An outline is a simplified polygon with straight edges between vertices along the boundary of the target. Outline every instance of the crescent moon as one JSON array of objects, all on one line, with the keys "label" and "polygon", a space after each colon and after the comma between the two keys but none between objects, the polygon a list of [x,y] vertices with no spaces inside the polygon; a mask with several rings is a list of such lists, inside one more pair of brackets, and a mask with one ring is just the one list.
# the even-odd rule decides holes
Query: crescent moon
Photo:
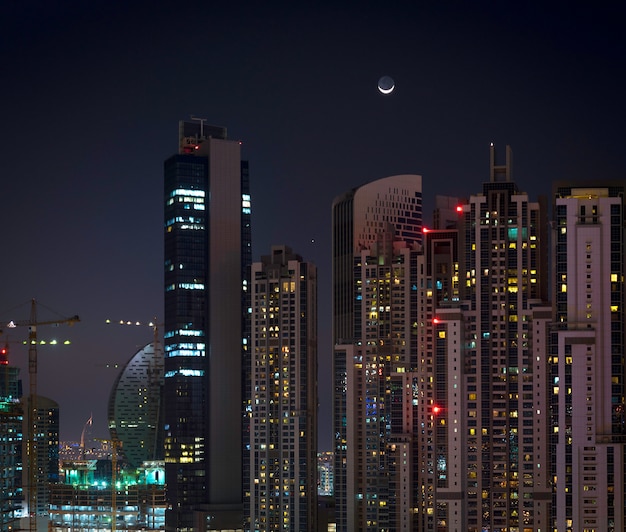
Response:
[{"label": "crescent moon", "polygon": [[395,84],[390,87],[391,88],[386,89],[379,86],[378,87],[379,91],[383,94],[389,94],[394,90],[395,86]]}]

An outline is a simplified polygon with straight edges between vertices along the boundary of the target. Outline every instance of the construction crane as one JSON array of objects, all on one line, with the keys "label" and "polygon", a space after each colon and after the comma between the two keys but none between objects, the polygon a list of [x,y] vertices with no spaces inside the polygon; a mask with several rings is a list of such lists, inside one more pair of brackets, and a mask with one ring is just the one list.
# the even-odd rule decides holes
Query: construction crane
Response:
[{"label": "construction crane", "polygon": [[147,322],[124,320],[120,320],[116,322],[109,319],[105,320],[105,324],[116,324],[124,326],[145,326],[153,328],[154,339],[156,343],[158,340],[158,327],[163,326],[163,323],[156,323],[156,317],[154,321]]},{"label": "construction crane", "polygon": [[28,424],[28,436],[27,447],[29,484],[28,488],[29,496],[29,532],[37,532],[37,504],[38,500],[37,479],[37,365],[37,327],[45,325],[58,325],[65,324],[72,325],[80,321],[78,315],[45,321],[37,321],[37,300],[31,299],[30,319],[11,321],[5,326],[12,328],[23,326],[27,326],[29,331],[28,340],[29,353],[28,364],[29,377]]}]

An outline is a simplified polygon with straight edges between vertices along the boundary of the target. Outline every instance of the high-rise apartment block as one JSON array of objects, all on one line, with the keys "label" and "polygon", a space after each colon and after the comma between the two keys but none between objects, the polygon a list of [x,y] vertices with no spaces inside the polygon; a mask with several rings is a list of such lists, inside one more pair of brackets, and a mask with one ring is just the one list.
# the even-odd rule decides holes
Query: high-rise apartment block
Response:
[{"label": "high-rise apartment block", "polygon": [[[436,509],[444,506],[444,499],[458,499],[461,488],[459,483],[449,483],[448,478],[458,472],[449,469],[456,467],[448,463],[447,427],[445,423],[446,416],[450,415],[450,408],[445,413],[443,409],[450,405],[460,409],[460,400],[453,395],[459,394],[461,367],[459,346],[455,344],[453,348],[454,356],[448,361],[444,347],[445,332],[437,331],[438,324],[442,322],[441,309],[449,309],[458,317],[459,293],[458,231],[454,229],[424,230],[423,247],[417,258],[418,279],[415,284],[417,303],[417,317],[414,321],[412,333],[417,335],[417,349],[413,366],[415,374],[412,386],[413,415],[418,429],[414,434],[413,466],[415,487],[415,507],[414,526],[408,530],[435,530]],[[447,198],[447,203],[454,203],[454,216],[458,220],[456,207],[460,203],[454,198]],[[455,517],[448,522],[452,529],[464,520]],[[455,458],[460,459],[458,445],[451,448]],[[436,487],[439,493],[437,498]]]},{"label": "high-rise apartment block", "polygon": [[401,530],[412,520],[413,496],[410,467],[411,456],[412,404],[402,400],[411,393],[411,357],[415,355],[415,338],[412,333],[416,272],[412,267],[412,257],[422,239],[422,208],[421,177],[416,175],[397,175],[378,180],[355,189],[336,199],[333,204],[333,361],[334,383],[333,419],[335,452],[334,484],[337,530]]},{"label": "high-rise apartment block", "polygon": [[482,194],[473,195],[461,209],[459,227],[459,274],[460,304],[458,310],[437,310],[434,336],[435,362],[433,369],[436,382],[432,416],[435,429],[433,436],[436,468],[435,511],[437,526],[454,521],[456,530],[548,530],[551,496],[548,445],[548,416],[546,400],[546,332],[551,317],[547,299],[547,249],[545,204],[531,200],[511,179],[511,153],[508,147],[504,166],[496,164],[495,149],[491,146],[490,181],[484,184]]},{"label": "high-rise apartment block", "polygon": [[6,345],[0,349],[0,532],[7,532],[19,529],[19,512],[21,508],[22,494],[22,473],[23,469],[22,456],[23,432],[23,410],[19,400],[22,394],[19,368],[9,365],[9,350]]},{"label": "high-rise apartment block", "polygon": [[545,201],[534,201],[512,181],[511,152],[508,147],[504,164],[498,164],[492,145],[489,180],[480,192],[463,201],[438,195],[433,230],[421,227],[421,181],[399,176],[370,183],[336,199],[333,205],[333,309],[334,371],[335,493],[338,530],[445,530],[463,532],[490,530],[547,530],[551,525],[554,482],[549,451],[551,436],[548,376],[549,334],[553,308],[548,303],[548,263],[547,212]]},{"label": "high-rise apartment block", "polygon": [[549,391],[551,414],[551,453],[553,460],[551,475],[554,483],[552,531],[620,531],[625,529],[626,434],[624,349],[625,343],[625,203],[626,184],[595,181],[580,185],[557,183],[554,188],[553,223],[554,274],[553,285],[554,325],[551,329]]},{"label": "high-rise apartment block", "polygon": [[[38,395],[35,402],[36,406],[36,420],[34,426],[36,430],[37,440],[34,464],[36,469],[33,477],[35,482],[36,498],[29,497],[29,501],[36,500],[35,514],[39,516],[48,516],[49,512],[50,491],[51,485],[58,483],[59,479],[59,404],[50,398]],[[31,413],[30,395],[26,400],[27,411]],[[24,485],[29,489],[30,487],[26,473],[23,478]],[[25,423],[23,429],[26,434],[28,428]]]},{"label": "high-rise apartment block", "polygon": [[166,518],[166,530],[240,530],[243,525],[243,422],[242,365],[247,356],[247,295],[250,260],[250,200],[247,162],[241,160],[241,142],[227,139],[226,129],[206,125],[202,119],[195,122],[181,122],[179,130],[179,153],[165,161],[164,217],[165,221],[165,311],[164,348],[165,458],[168,502],[171,506]]},{"label": "high-rise apartment block", "polygon": [[252,320],[251,369],[250,447],[249,452],[250,475],[249,482],[249,531],[293,530],[317,530],[317,269],[285,246],[273,246],[270,254],[252,265],[251,284]]}]

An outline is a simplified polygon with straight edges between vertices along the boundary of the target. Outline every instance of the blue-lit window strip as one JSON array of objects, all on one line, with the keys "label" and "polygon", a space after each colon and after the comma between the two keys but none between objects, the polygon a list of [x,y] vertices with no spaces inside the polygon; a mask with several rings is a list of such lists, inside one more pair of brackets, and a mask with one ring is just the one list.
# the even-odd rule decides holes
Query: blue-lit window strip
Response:
[{"label": "blue-lit window strip", "polygon": [[251,214],[251,196],[248,194],[242,194],[242,210],[243,214]]},{"label": "blue-lit window strip", "polygon": [[166,358],[180,357],[204,357],[206,353],[204,343],[179,343],[181,344],[166,345],[165,348]]},{"label": "blue-lit window strip", "polygon": [[206,286],[202,283],[178,283],[178,285],[172,284],[166,286],[166,291],[172,291],[176,289],[176,288],[180,289],[189,290],[204,290]]},{"label": "blue-lit window strip", "polygon": [[202,330],[186,329],[180,329],[175,331],[169,331],[164,334],[164,338],[170,338],[176,335],[182,336],[186,336],[199,337],[204,336],[204,332]]},{"label": "blue-lit window strip", "polygon": [[167,353],[166,356],[167,358],[180,357],[205,357],[205,350],[184,350],[176,349],[178,350],[173,350]]},{"label": "blue-lit window strip", "polygon": [[186,230],[205,230],[204,217],[184,216],[177,216],[174,218],[172,218],[166,221],[165,227],[169,227],[179,223],[179,229]]},{"label": "blue-lit window strip", "polygon": [[[167,205],[173,205],[177,199],[178,203],[188,204],[192,204],[195,210],[205,210],[205,192],[200,190],[176,189],[171,192],[167,201]],[[189,209],[191,205],[184,205],[184,209]]]},{"label": "blue-lit window strip", "polygon": [[165,373],[164,378],[170,378],[174,377],[178,375],[186,377],[200,377],[204,376],[204,370],[180,369],[179,370],[169,371]]},{"label": "blue-lit window strip", "polygon": [[186,189],[182,189],[174,189],[169,195],[171,198],[176,197],[186,197],[201,198],[205,198],[206,194],[203,190]]},{"label": "blue-lit window strip", "polygon": [[205,343],[178,343],[180,344],[165,345],[165,351],[167,352],[172,351],[178,349],[205,350]]}]

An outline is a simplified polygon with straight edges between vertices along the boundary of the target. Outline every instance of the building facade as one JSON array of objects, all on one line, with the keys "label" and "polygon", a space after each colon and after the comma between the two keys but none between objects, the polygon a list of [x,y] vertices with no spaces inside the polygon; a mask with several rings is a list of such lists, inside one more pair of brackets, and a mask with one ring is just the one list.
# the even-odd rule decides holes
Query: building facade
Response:
[{"label": "building facade", "polygon": [[164,364],[163,348],[160,342],[156,339],[141,349],[124,365],[111,390],[108,407],[108,420],[111,440],[119,443],[120,452],[129,466],[139,468],[144,461],[163,460],[163,405],[161,400],[164,377],[163,362]]},{"label": "building facade", "polygon": [[165,454],[168,502],[171,506],[166,519],[166,530],[240,530],[243,525],[243,488],[242,431],[243,421],[242,362],[247,356],[247,294],[250,259],[250,201],[247,162],[241,160],[241,142],[227,139],[226,129],[207,125],[201,120],[197,122],[181,122],[179,129],[179,153],[165,161],[165,236],[165,313],[164,348]]},{"label": "building facade", "polygon": [[317,274],[315,266],[305,261],[285,246],[273,246],[271,254],[252,264],[251,287],[252,315],[252,345],[251,376],[252,396],[250,416],[250,441],[249,462],[251,471],[249,489],[250,502],[249,531],[291,530],[317,530]]},{"label": "building facade", "polygon": [[333,369],[334,381],[333,416],[335,464],[334,473],[335,512],[337,530],[399,530],[411,525],[413,518],[411,514],[411,474],[406,465],[411,458],[412,402],[408,404],[401,398],[412,394],[411,353],[415,354],[415,337],[410,334],[412,300],[417,296],[413,289],[416,273],[412,264],[422,237],[422,206],[421,177],[416,175],[397,175],[378,180],[352,190],[334,201],[332,209],[333,246],[332,250],[333,292]]},{"label": "building facade", "polygon": [[[460,250],[459,257],[461,313],[436,315],[435,356],[447,367],[448,375],[441,383],[445,390],[436,399],[435,426],[437,477],[437,527],[460,516],[467,516],[457,529],[475,532],[486,530],[547,530],[549,525],[551,481],[549,470],[548,421],[546,387],[547,328],[550,320],[550,308],[547,304],[547,261],[546,212],[544,203],[531,201],[527,194],[520,191],[512,180],[511,153],[507,146],[505,165],[496,165],[495,148],[491,146],[490,181],[484,184],[482,193],[472,196],[460,212]],[[458,494],[445,503],[441,492],[455,490],[464,495],[463,508]]]},{"label": "building facade", "polygon": [[146,462],[139,468],[132,468],[132,471],[117,471],[117,464],[113,464],[111,459],[82,459],[64,461],[62,465],[62,482],[51,486],[50,497],[50,516],[47,531],[52,532],[64,532],[68,531],[93,532],[99,530],[111,530],[121,532],[144,530],[165,530],[165,510],[166,506],[163,465],[162,461]]},{"label": "building facade", "polygon": [[22,503],[22,474],[23,468],[22,455],[23,433],[23,412],[20,400],[22,393],[19,375],[19,368],[9,365],[9,347],[0,348],[0,532],[8,532],[19,528],[19,520]]},{"label": "building facade", "polygon": [[[446,428],[446,419],[451,413],[449,406],[461,407],[461,401],[449,395],[459,394],[461,368],[458,360],[461,347],[458,338],[453,357],[449,361],[441,345],[446,333],[438,330],[442,309],[449,309],[455,313],[459,312],[459,288],[458,231],[454,229],[437,229],[438,223],[435,219],[436,229],[425,230],[422,250],[417,259],[418,280],[416,284],[417,316],[412,325],[412,334],[417,335],[417,344],[413,390],[414,414],[418,419],[413,423],[419,428],[415,433],[414,465],[417,530],[435,530],[436,509],[443,507],[444,493],[446,498],[458,497],[461,490],[459,484],[450,484],[447,480],[450,475],[448,455],[451,449],[455,458],[463,459],[458,451],[459,443],[450,448]],[[447,203],[453,203],[454,215],[457,220],[459,215],[455,208],[460,203],[449,197]],[[447,523],[453,527],[455,521]],[[450,225],[447,221],[444,226]]]},{"label": "building facade", "polygon": [[554,479],[552,530],[597,532],[624,530],[626,526],[625,516],[626,440],[625,413],[624,315],[625,240],[624,233],[626,184],[595,181],[584,185],[556,184],[554,188],[553,227],[554,277],[553,281],[554,323],[551,336],[550,390],[552,419],[551,452],[554,459],[551,472]]},{"label": "building facade", "polygon": [[[59,404],[50,398],[38,395],[35,402],[37,415],[34,427],[36,429],[37,441],[34,460],[35,464],[35,473],[34,477],[36,493],[36,498],[28,494],[24,501],[36,501],[35,515],[44,517],[48,517],[48,512],[51,486],[59,482]],[[23,484],[28,492],[31,488],[29,480],[30,476],[26,470],[23,471]],[[30,412],[30,397],[25,400],[25,411]],[[25,422],[22,429],[25,434],[29,430]]]}]

